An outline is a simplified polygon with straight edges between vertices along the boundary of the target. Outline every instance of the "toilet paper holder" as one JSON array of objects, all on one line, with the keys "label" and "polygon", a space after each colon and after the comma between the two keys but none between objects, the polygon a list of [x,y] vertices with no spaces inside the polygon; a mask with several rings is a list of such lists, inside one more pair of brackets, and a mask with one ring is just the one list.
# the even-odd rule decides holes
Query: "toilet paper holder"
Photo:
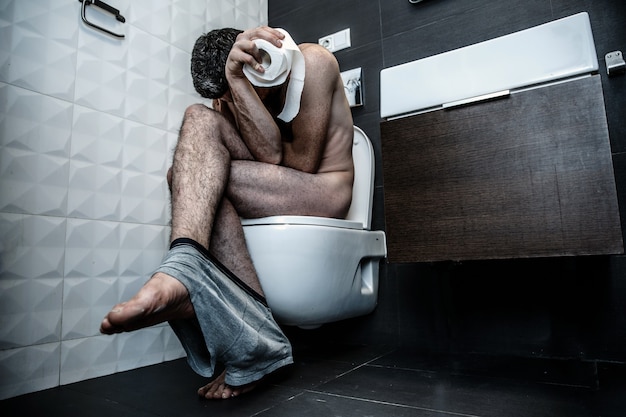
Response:
[{"label": "toilet paper holder", "polygon": [[82,3],[81,12],[81,18],[84,23],[89,26],[95,29],[103,32],[115,37],[119,38],[123,38],[126,36],[123,34],[118,34],[89,21],[86,16],[86,10],[88,6],[93,5],[102,9],[110,13],[121,23],[125,23],[125,18],[121,15],[119,10],[100,0],[78,0]]}]

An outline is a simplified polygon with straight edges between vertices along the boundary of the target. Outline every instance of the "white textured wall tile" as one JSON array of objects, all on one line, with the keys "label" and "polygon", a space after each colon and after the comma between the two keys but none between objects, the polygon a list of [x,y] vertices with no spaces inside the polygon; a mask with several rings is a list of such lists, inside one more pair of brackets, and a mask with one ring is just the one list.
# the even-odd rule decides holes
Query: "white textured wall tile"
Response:
[{"label": "white textured wall tile", "polygon": [[247,11],[243,11],[237,7],[235,10],[235,27],[243,29],[246,29],[254,27],[258,25],[258,21],[256,16],[254,17],[250,16]]},{"label": "white textured wall tile", "polygon": [[[128,277],[133,278],[138,278],[142,283],[147,281],[161,263],[168,248],[169,244],[169,227],[163,226],[143,225],[126,223],[121,225],[120,265],[119,270],[119,274],[120,278]],[[130,294],[120,293],[122,299]],[[133,295],[139,288],[131,289]]]},{"label": "white textured wall tile", "polygon": [[66,278],[64,282],[64,297],[62,338],[65,340],[99,335],[99,328],[102,320],[111,307],[118,302],[117,282],[119,278],[113,277],[87,277],[83,278]]},{"label": "white textured wall tile", "polygon": [[65,263],[65,277],[63,311],[63,326],[62,331],[63,339],[77,338],[98,335],[99,326],[102,319],[112,306],[120,301],[118,292],[120,245],[120,224],[116,222],[95,221],[75,219],[69,219],[67,227],[67,237]]},{"label": "white textured wall tile", "polygon": [[124,130],[123,161],[121,221],[165,225],[169,223],[168,211],[169,201],[169,192],[166,179],[167,171],[169,166],[170,150],[168,144],[168,132],[141,124],[127,121]]},{"label": "white textured wall tile", "polygon": [[120,66],[116,63],[103,61],[97,57],[80,53],[79,52],[78,59],[75,99],[75,103],[101,111],[123,116],[125,107],[126,71],[125,66]]},{"label": "white textured wall tile", "polygon": [[189,105],[196,103],[204,102],[208,104],[210,100],[203,98],[195,91],[190,71],[190,54],[182,50],[175,47],[171,47],[170,58],[171,56],[170,67],[168,115],[168,130],[177,132],[180,128],[185,110]]},{"label": "white textured wall tile", "polygon": [[206,32],[215,29],[226,27],[236,27],[235,23],[235,5],[234,0],[220,0],[215,2],[209,7],[207,9],[207,13]]},{"label": "white textured wall tile", "polygon": [[163,362],[164,354],[164,341],[162,336],[163,326],[157,326],[143,329],[130,333],[125,333],[118,335],[117,339],[118,349],[118,356],[116,373],[136,368]]},{"label": "white textured wall tile", "polygon": [[[76,73],[76,82],[74,102],[90,108],[120,116],[124,116],[124,110],[126,91],[126,69],[130,44],[127,38],[121,40],[110,37],[81,24],[78,43]],[[116,22],[112,16],[94,11],[93,15],[106,17],[107,22]],[[133,27],[124,24],[124,33],[129,32]],[[106,23],[98,21],[104,25]]]},{"label": "white textured wall tile", "polygon": [[127,65],[128,70],[138,75],[151,80],[162,83],[167,84],[169,80],[169,72],[170,58],[169,54],[170,47],[169,43],[140,30],[131,30],[128,40],[130,44]]},{"label": "white textured wall tile", "polygon": [[172,3],[172,17],[170,39],[171,44],[191,54],[194,44],[197,38],[204,32],[204,28],[206,23],[205,19],[208,3],[199,2],[196,0],[174,0]]},{"label": "white textured wall tile", "polygon": [[[171,150],[168,140],[169,131],[155,128],[127,120],[124,126],[123,140],[123,169],[130,171],[135,172],[158,176],[165,180],[168,167]],[[168,199],[168,195],[164,193],[160,198]]]},{"label": "white textured wall tile", "polygon": [[167,129],[168,100],[170,61],[170,46],[167,41],[149,34],[141,30],[135,29],[130,31],[129,40],[129,58],[127,63],[126,98],[124,116],[129,119],[151,126]]},{"label": "white textured wall tile", "polygon": [[71,131],[71,123],[73,106],[68,102],[39,94],[22,88],[0,83],[0,120],[0,210],[34,214],[65,215],[67,211],[67,181],[69,173],[69,150]]},{"label": "white textured wall tile", "polygon": [[[190,71],[191,61],[191,52],[187,52],[181,49],[172,46],[170,49],[170,60],[169,65],[170,67],[169,80],[168,80],[170,88],[180,93],[192,96],[198,100],[202,99],[200,95],[196,92],[194,88]],[[180,126],[181,117],[178,121],[177,130]]]},{"label": "white textured wall tile", "polygon": [[68,205],[68,212],[70,216],[83,218],[109,220],[119,220],[121,207],[124,120],[118,117],[79,106],[75,106],[74,123],[71,154]]},{"label": "white textured wall tile", "polygon": [[69,163],[67,159],[12,148],[4,148],[0,157],[0,207],[3,211],[51,215],[62,215],[66,214],[67,198],[67,192],[66,181]]},{"label": "white textured wall tile", "polygon": [[245,28],[254,27],[252,26],[258,25],[258,21],[260,13],[260,5],[259,1],[236,0],[236,7],[240,12],[244,14],[248,17]]},{"label": "white textured wall tile", "polygon": [[260,25],[268,25],[268,0],[259,0],[260,7],[259,10],[259,20],[257,23]]},{"label": "white textured wall tile", "polygon": [[62,385],[110,374],[116,372],[117,368],[118,355],[117,340],[118,335],[112,336],[101,335],[93,337],[63,341],[61,347],[60,384]]},{"label": "white textured wall tile", "polygon": [[117,277],[119,272],[120,240],[120,223],[104,221],[95,221],[76,219],[69,219],[67,225],[67,236],[65,262],[65,278],[98,277],[102,278]]},{"label": "white textured wall tile", "polygon": [[73,106],[69,102],[42,95],[22,88],[0,82],[0,101],[3,105],[0,109],[0,144],[6,146],[59,157],[68,158],[72,123],[72,114]]},{"label": "white textured wall tile", "polygon": [[152,126],[164,129],[168,128],[168,87],[166,84],[148,79],[143,76],[128,72],[127,83],[125,109],[125,116],[129,119],[134,120]]},{"label": "white textured wall tile", "polygon": [[169,245],[169,227],[161,226],[130,224],[121,224],[120,262],[119,271],[119,277],[117,281],[117,292],[118,298],[117,302],[129,299],[134,296],[154,272],[161,263]]},{"label": "white textured wall tile", "polygon": [[[35,216],[6,213],[0,213],[0,270],[2,279],[9,278],[15,279],[48,278],[55,279],[63,277],[64,272],[63,267],[65,231],[66,219],[57,217]],[[37,258],[37,262],[32,261]]]},{"label": "white textured wall tile", "polygon": [[167,191],[167,186],[163,175],[153,175],[138,173],[130,171],[125,171],[123,178],[123,191],[125,195],[122,201],[122,218],[126,221],[137,221],[141,220],[143,223],[160,224],[166,224],[167,209],[169,204],[165,198]]},{"label": "white textured wall tile", "polygon": [[73,98],[76,66],[76,47],[78,28],[76,13],[78,3],[43,0],[34,2],[28,1],[10,0],[2,11],[10,16],[3,17],[11,22],[11,34],[1,52],[0,80],[45,94],[68,100]]},{"label": "white textured wall tile", "polygon": [[27,216],[0,212],[0,323],[0,349],[51,342],[60,340],[60,332],[62,307],[63,263],[63,244],[65,233],[65,219],[41,216]]},{"label": "white textured wall tile", "polygon": [[51,343],[14,349],[0,350],[0,400],[39,390],[50,388],[59,385],[60,363],[60,343]]},{"label": "white textured wall tile", "polygon": [[185,108],[196,101],[211,105],[194,91],[189,70],[192,45],[202,32],[226,26],[254,27],[267,18],[267,0],[155,0],[149,1],[115,0],[110,3],[126,17],[126,24],[90,5],[87,18],[127,37],[120,40],[91,29],[79,20],[80,2],[1,0],[0,5],[0,193],[0,399],[185,356],[183,348],[167,323],[129,334],[106,336],[98,334],[99,323],[113,305],[132,297],[160,264],[169,244],[170,202],[165,176],[169,168]]},{"label": "white textured wall tile", "polygon": [[0,329],[0,348],[7,348],[53,342],[60,340],[61,310],[60,305],[63,283],[62,279],[34,279],[1,279],[0,284],[0,290],[2,291],[0,313],[2,320],[2,329]]},{"label": "white textured wall tile", "polygon": [[127,20],[131,24],[156,37],[165,41],[169,41],[172,24],[172,0],[151,0],[148,7],[145,2],[138,1],[134,1],[130,3],[130,9],[128,13]]}]

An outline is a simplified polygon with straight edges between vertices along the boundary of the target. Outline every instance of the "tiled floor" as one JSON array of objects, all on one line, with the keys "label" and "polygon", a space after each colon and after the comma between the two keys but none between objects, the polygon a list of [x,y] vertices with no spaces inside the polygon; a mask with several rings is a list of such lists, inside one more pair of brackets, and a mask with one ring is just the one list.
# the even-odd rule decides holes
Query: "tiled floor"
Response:
[{"label": "tiled floor", "polygon": [[0,402],[0,415],[5,416],[91,416],[139,417],[168,416],[392,416],[491,416],[504,417],[527,416],[626,416],[626,367],[619,365],[594,364],[479,357],[431,357],[388,347],[330,345],[299,347],[295,352],[296,364],[261,387],[239,398],[225,401],[209,401],[197,398],[194,391],[206,381],[191,371],[183,359],[18,397]]}]

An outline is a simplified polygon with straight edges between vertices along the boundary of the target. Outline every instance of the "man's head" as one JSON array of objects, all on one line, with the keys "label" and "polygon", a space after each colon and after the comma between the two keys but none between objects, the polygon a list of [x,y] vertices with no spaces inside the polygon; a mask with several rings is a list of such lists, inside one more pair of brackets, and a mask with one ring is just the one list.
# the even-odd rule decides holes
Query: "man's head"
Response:
[{"label": "man's head", "polygon": [[193,83],[196,90],[200,95],[206,98],[215,99],[222,97],[228,90],[228,86],[225,74],[225,67],[227,58],[234,43],[237,37],[242,31],[237,29],[227,28],[212,31],[199,37],[196,42],[192,51],[191,66],[191,71]]}]

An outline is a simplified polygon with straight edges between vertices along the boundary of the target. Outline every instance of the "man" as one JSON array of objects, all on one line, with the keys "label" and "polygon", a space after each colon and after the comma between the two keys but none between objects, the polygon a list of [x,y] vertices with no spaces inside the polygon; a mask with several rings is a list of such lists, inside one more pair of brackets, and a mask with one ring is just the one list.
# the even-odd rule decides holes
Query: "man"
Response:
[{"label": "man", "polygon": [[266,375],[292,362],[290,344],[269,313],[257,275],[247,250],[240,217],[253,218],[274,215],[309,215],[343,218],[349,209],[353,176],[352,156],[353,123],[336,60],[332,54],[317,44],[298,45],[305,62],[305,78],[298,115],[288,124],[276,118],[282,109],[289,80],[281,86],[269,88],[253,87],[242,70],[246,64],[263,74],[262,57],[253,40],[262,39],[280,48],[285,34],[268,27],[260,27],[243,32],[230,29],[213,31],[199,38],[192,54],[192,74],[196,90],[205,97],[214,99],[213,110],[201,105],[192,105],[186,110],[168,179],[172,195],[171,247],[162,265],[130,301],[116,305],[101,323],[101,332],[107,334],[129,331],[168,321],[186,349],[189,363],[196,372],[206,376],[220,374],[197,392],[205,398],[229,398],[249,391]]}]

